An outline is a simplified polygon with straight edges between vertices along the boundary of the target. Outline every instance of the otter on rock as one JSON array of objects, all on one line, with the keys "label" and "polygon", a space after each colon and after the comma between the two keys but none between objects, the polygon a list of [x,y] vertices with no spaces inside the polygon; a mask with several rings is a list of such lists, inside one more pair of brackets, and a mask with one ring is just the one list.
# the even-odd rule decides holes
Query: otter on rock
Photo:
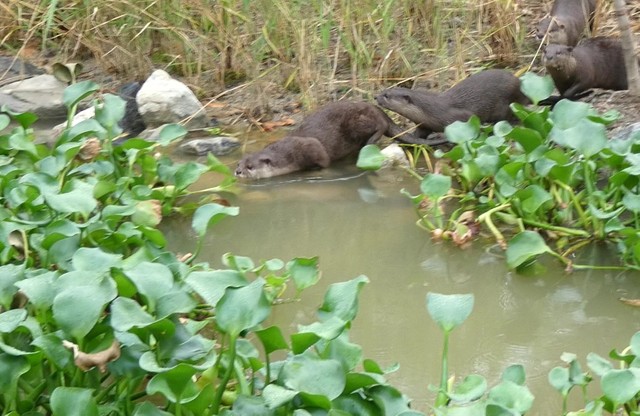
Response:
[{"label": "otter on rock", "polygon": [[378,104],[405,117],[419,125],[416,136],[425,137],[434,132],[442,132],[446,126],[456,121],[466,121],[473,115],[478,116],[482,122],[495,122],[503,120],[516,120],[510,108],[510,103],[517,102],[523,104],[529,103],[528,99],[520,90],[520,80],[508,71],[499,69],[492,69],[473,74],[442,93],[413,90],[406,88],[396,87],[385,90],[376,97]]},{"label": "otter on rock", "polygon": [[592,31],[596,5],[596,0],[555,0],[549,16],[540,21],[536,29],[536,39],[542,40],[546,33],[549,43],[575,46],[581,38],[588,23]]},{"label": "otter on rock", "polygon": [[551,44],[546,47],[544,58],[546,70],[551,76],[557,89],[563,98],[575,98],[582,92],[592,88],[598,88],[614,90],[624,90],[628,88],[626,71],[621,43],[617,39],[602,37],[597,37],[584,40],[575,47]]},{"label": "otter on rock", "polygon": [[326,105],[304,119],[301,125],[284,138],[267,146],[257,153],[246,155],[240,161],[235,171],[236,177],[254,179],[266,178],[303,170],[328,167],[331,162],[355,153],[367,144],[376,143],[383,135],[407,142],[421,142],[395,124],[381,109],[372,104],[361,102],[338,101]]}]

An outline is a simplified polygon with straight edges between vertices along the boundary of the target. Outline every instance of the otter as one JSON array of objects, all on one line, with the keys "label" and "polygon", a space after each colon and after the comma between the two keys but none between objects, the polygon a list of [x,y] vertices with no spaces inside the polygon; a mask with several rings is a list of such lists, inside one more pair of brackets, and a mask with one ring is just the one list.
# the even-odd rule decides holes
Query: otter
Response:
[{"label": "otter", "polygon": [[576,98],[583,92],[592,88],[598,88],[614,90],[624,90],[628,88],[626,71],[621,43],[618,39],[603,37],[597,37],[584,40],[575,47],[553,44],[547,45],[544,56],[545,66],[562,98]]},{"label": "otter", "polygon": [[385,90],[376,97],[378,104],[405,117],[419,125],[416,135],[420,138],[426,137],[433,132],[442,132],[446,126],[456,121],[466,121],[473,115],[478,116],[482,122],[495,122],[503,120],[516,121],[509,105],[514,102],[525,104],[530,102],[520,90],[520,80],[508,71],[499,69],[492,69],[473,74],[442,93],[413,90],[406,88],[396,87]]},{"label": "otter", "polygon": [[555,0],[549,16],[540,21],[536,29],[536,39],[541,40],[547,35],[549,43],[575,46],[581,38],[588,23],[592,31],[596,6],[596,0]]},{"label": "otter", "polygon": [[234,174],[239,178],[258,179],[272,177],[297,171],[328,167],[332,162],[355,153],[367,144],[376,143],[383,135],[407,142],[421,142],[408,133],[406,133],[387,116],[383,110],[370,103],[362,102],[340,101],[326,105],[304,119],[300,126],[292,131],[288,136],[267,146],[259,152],[245,156],[238,164]]}]

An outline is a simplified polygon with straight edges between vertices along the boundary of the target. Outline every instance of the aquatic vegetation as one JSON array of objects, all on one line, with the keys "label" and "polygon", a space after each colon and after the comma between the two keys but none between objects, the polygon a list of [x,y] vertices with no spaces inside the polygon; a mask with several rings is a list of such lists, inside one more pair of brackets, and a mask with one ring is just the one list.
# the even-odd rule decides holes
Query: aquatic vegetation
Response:
[{"label": "aquatic vegetation", "polygon": [[508,266],[515,269],[527,266],[540,255],[547,253],[559,259],[570,270],[599,266],[574,264],[571,256],[586,245],[596,242],[608,242],[617,247],[621,264],[627,268],[640,269],[640,246],[638,197],[640,138],[637,134],[629,138],[607,139],[605,127],[617,118],[617,111],[599,115],[588,103],[561,100],[553,109],[536,104],[550,95],[553,85],[549,78],[529,73],[522,77],[522,88],[535,104],[528,107],[513,103],[511,108],[522,124],[514,126],[504,121],[484,127],[475,116],[466,122],[454,122],[444,132],[453,146],[449,151],[436,150],[428,164],[430,171],[420,176],[420,194],[410,196],[420,219],[418,223],[435,237],[449,239],[460,245],[467,243],[482,230],[488,231],[497,245],[503,248]]}]

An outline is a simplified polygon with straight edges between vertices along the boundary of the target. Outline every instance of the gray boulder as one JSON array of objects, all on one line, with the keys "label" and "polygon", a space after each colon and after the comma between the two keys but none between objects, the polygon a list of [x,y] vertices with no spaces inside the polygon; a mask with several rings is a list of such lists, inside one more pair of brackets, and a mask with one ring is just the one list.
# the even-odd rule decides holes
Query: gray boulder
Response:
[{"label": "gray boulder", "polygon": [[188,129],[208,127],[209,121],[203,107],[194,94],[185,84],[173,78],[166,72],[162,70],[155,70],[138,91],[136,97],[139,112],[147,128],[154,128],[166,123],[178,123],[186,119],[190,120],[184,125]]},{"label": "gray boulder", "polygon": [[408,159],[403,149],[396,143],[393,143],[381,150],[381,152],[385,159],[380,169],[399,168],[409,168],[410,164]]},{"label": "gray boulder", "polygon": [[42,119],[53,119],[66,117],[67,109],[64,105],[62,100],[63,92],[67,85],[57,79],[52,75],[45,74],[12,83],[0,88],[0,106],[7,105],[12,111],[19,112],[33,112]]},{"label": "gray boulder", "polygon": [[214,137],[193,139],[180,145],[179,149],[186,154],[202,156],[208,153],[211,153],[217,156],[222,156],[230,153],[240,146],[240,141],[234,137],[224,136],[216,136]]},{"label": "gray boulder", "polygon": [[29,63],[25,62],[18,58],[9,56],[0,56],[0,78],[1,84],[12,82],[37,75],[44,74],[43,70]]}]

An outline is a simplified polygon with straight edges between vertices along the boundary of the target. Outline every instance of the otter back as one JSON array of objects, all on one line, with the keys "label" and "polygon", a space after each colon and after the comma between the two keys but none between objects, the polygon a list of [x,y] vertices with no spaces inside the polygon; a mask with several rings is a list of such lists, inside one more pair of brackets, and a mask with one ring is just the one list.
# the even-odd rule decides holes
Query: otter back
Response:
[{"label": "otter back", "polygon": [[588,23],[593,30],[593,21],[595,13],[596,4],[596,0],[555,0],[550,13],[550,16],[540,21],[536,29],[536,36],[540,41],[546,34],[549,43],[576,46],[583,34]]},{"label": "otter back", "polygon": [[552,78],[557,89],[564,98],[572,98],[585,91],[592,88],[598,88],[616,90],[622,90],[627,89],[627,77],[622,48],[619,40],[613,38],[597,37],[584,40],[575,47],[551,44],[546,47],[545,54],[545,67]]},{"label": "otter back", "polygon": [[244,157],[239,163],[235,172],[236,176],[255,179],[270,177],[301,170],[327,167],[331,162],[355,153],[368,143],[375,143],[384,135],[391,137],[401,134],[401,129],[391,121],[381,109],[369,103],[361,102],[340,101],[328,104],[306,117],[301,124],[282,140],[271,144],[261,151]]},{"label": "otter back", "polygon": [[456,121],[466,121],[473,115],[478,116],[482,122],[496,122],[502,120],[515,120],[510,108],[511,102],[526,103],[530,102],[520,90],[520,80],[508,71],[497,69],[491,69],[474,74],[463,80],[445,92],[437,93],[426,91],[420,91],[397,87],[388,89],[384,91],[376,97],[377,102],[383,107],[393,111],[420,125],[422,135],[427,135],[433,132],[442,132],[446,126]]}]

